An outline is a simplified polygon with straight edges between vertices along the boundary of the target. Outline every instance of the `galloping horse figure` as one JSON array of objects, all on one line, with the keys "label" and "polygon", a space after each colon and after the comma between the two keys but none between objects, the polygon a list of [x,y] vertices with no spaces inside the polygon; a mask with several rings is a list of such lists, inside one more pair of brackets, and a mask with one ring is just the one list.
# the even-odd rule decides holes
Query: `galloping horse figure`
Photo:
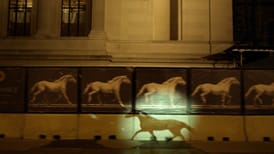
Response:
[{"label": "galloping horse figure", "polygon": [[[88,96],[88,102],[89,104],[92,100],[92,95],[99,92],[111,94],[114,94],[120,105],[120,106],[124,107],[125,106],[121,99],[120,94],[120,87],[122,83],[130,84],[131,82],[129,78],[127,76],[123,75],[124,76],[117,76],[113,78],[107,82],[103,82],[97,81],[89,83],[84,90],[83,94],[87,94]],[[98,97],[98,99],[100,104],[102,104],[102,103]]]},{"label": "galloping horse figure", "polygon": [[[245,94],[246,99],[251,93],[252,92],[254,91],[255,92],[255,96],[253,98],[253,105],[256,105],[258,101],[260,104],[264,104],[263,103],[261,96],[264,95],[270,96],[274,96],[274,82],[268,85],[264,84],[258,84],[251,86]],[[274,102],[274,97],[272,100],[272,105]]]},{"label": "galloping horse figure", "polygon": [[239,80],[234,77],[229,77],[222,80],[216,84],[207,83],[201,84],[197,86],[192,94],[192,96],[195,96],[200,90],[200,96],[203,103],[207,103],[205,96],[211,93],[211,94],[216,95],[220,95],[221,97],[221,99],[222,105],[229,104],[232,96],[229,95],[230,89],[230,87],[234,84],[238,85],[239,84],[240,84]]},{"label": "galloping horse figure", "polygon": [[34,85],[31,89],[32,99],[29,101],[32,103],[36,101],[37,94],[38,95],[42,93],[49,92],[57,93],[60,97],[58,98],[64,97],[67,103],[72,104],[72,103],[67,95],[66,90],[67,83],[70,82],[76,83],[76,80],[72,75],[68,74],[66,75],[64,75],[58,79],[52,82],[46,81],[45,80],[37,82]]},{"label": "galloping horse figure", "polygon": [[124,117],[136,117],[139,119],[140,123],[140,127],[141,129],[134,133],[134,134],[131,138],[132,141],[138,133],[143,132],[149,132],[155,140],[156,138],[154,131],[168,130],[172,133],[173,137],[170,139],[167,140],[169,141],[179,136],[183,140],[185,140],[184,136],[182,135],[181,130],[184,128],[188,130],[190,132],[194,129],[182,121],[180,121],[171,119],[163,120],[157,119],[145,113],[140,112],[137,114],[128,114]]},{"label": "galloping horse figure", "polygon": [[142,86],[137,95],[137,97],[140,97],[143,93],[145,97],[145,102],[148,103],[148,102],[152,103],[151,96],[156,93],[164,93],[168,95],[170,102],[171,105],[174,106],[174,98],[173,98],[175,93],[176,87],[178,84],[183,86],[187,84],[186,83],[184,79],[182,77],[178,76],[177,77],[173,77],[160,84],[158,83],[153,83],[155,82],[145,84]]}]

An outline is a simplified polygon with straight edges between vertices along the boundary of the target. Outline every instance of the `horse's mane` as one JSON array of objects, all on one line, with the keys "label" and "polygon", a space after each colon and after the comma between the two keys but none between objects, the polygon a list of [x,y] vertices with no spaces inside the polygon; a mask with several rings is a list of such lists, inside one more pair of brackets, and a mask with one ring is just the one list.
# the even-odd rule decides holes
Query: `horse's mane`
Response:
[{"label": "horse's mane", "polygon": [[118,80],[122,78],[125,78],[127,76],[123,75],[121,76],[117,76],[108,81],[108,83],[110,83]]},{"label": "horse's mane", "polygon": [[54,81],[61,81],[69,77],[73,77],[71,76],[73,75],[67,74],[62,76],[58,79]]},{"label": "horse's mane", "polygon": [[218,84],[223,83],[221,84],[226,83],[233,80],[233,79],[237,79],[234,77],[228,77],[226,78],[225,78],[219,82],[218,83]]},{"label": "horse's mane", "polygon": [[179,79],[182,79],[182,77],[178,76],[177,77],[173,77],[163,82],[163,84],[171,83],[172,82]]}]

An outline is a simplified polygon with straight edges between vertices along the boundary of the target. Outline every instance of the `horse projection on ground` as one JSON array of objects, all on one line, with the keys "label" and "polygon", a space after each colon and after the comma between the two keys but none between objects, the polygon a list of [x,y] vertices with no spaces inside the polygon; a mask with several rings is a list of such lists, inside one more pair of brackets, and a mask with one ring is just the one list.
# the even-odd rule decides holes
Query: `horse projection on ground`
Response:
[{"label": "horse projection on ground", "polygon": [[[85,88],[83,92],[83,95],[88,95],[88,103],[91,103],[92,101],[92,96],[97,93],[104,94],[114,94],[114,95],[121,107],[125,107],[124,103],[121,98],[120,94],[120,90],[121,86],[122,83],[129,84],[131,83],[131,80],[125,75],[120,75],[122,76],[117,76],[106,82],[96,81],[88,83]],[[97,99],[102,106],[102,102],[100,96],[101,95],[97,95]]]},{"label": "horse projection on ground", "polygon": [[181,121],[170,119],[165,119],[163,120],[157,119],[151,116],[144,112],[139,111],[138,114],[128,114],[124,117],[137,117],[140,123],[140,130],[136,131],[131,138],[131,140],[135,140],[134,139],[139,133],[144,132],[149,132],[150,135],[152,135],[152,139],[155,140],[157,140],[156,136],[154,133],[154,131],[159,131],[168,130],[174,136],[165,139],[168,141],[170,141],[176,138],[176,137],[180,137],[183,140],[185,140],[185,138],[181,131],[183,130],[181,129],[186,129],[190,132],[194,131],[192,130],[194,129],[187,124]]},{"label": "horse projection on ground", "polygon": [[137,96],[135,97],[140,98],[142,94],[143,95],[145,99],[145,103],[148,104],[154,105],[153,101],[152,99],[153,95],[161,94],[166,95],[169,99],[169,103],[173,106],[175,106],[175,98],[176,86],[178,85],[185,86],[186,84],[185,80],[180,76],[175,76],[177,77],[172,77],[162,83],[153,83],[155,82],[148,83],[143,85],[137,94]]},{"label": "horse projection on ground", "polygon": [[35,103],[38,95],[43,95],[43,100],[47,102],[49,102],[45,94],[48,93],[54,93],[58,95],[57,99],[54,100],[57,101],[63,98],[65,99],[66,103],[71,104],[72,104],[67,94],[67,84],[70,82],[75,83],[77,82],[74,76],[70,74],[69,74],[61,76],[59,79],[58,79],[52,82],[44,80],[36,82],[32,87],[31,90],[31,96],[30,103]]},{"label": "horse projection on ground", "polygon": [[245,94],[245,98],[247,99],[253,92],[253,95],[251,96],[253,99],[253,104],[255,107],[258,103],[262,105],[264,104],[264,102],[262,98],[262,96],[268,96],[272,97],[272,106],[274,103],[274,82],[270,83],[269,85],[265,84],[259,84],[253,85],[249,88]]},{"label": "horse projection on ground", "polygon": [[191,95],[193,97],[199,93],[200,98],[203,103],[206,104],[207,102],[206,95],[212,94],[217,96],[221,96],[221,101],[222,105],[230,104],[232,96],[230,94],[230,90],[232,85],[238,85],[240,84],[239,80],[235,77],[228,77],[226,78],[225,78],[216,84],[208,83],[204,83],[197,86],[194,90]]}]

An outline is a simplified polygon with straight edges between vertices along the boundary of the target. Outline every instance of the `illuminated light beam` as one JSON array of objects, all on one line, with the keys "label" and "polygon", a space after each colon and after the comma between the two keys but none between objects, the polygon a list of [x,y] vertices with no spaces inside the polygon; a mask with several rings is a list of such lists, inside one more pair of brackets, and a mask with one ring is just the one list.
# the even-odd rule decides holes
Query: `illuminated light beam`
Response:
[{"label": "illuminated light beam", "polygon": [[[139,108],[151,108],[160,109],[173,108],[186,108],[187,104],[187,99],[185,94],[179,92],[175,92],[173,96],[169,96],[169,94],[165,93],[156,93],[152,95],[148,96],[150,101],[147,101],[147,98],[143,95],[136,99],[136,107]],[[172,100],[172,104],[171,102]]]},{"label": "illuminated light beam", "polygon": [[189,124],[189,122],[184,122],[189,120],[187,116],[177,115],[149,115],[144,113],[140,113],[138,114],[130,114],[125,116],[126,118],[133,117],[134,117],[136,121],[135,120],[134,126],[135,126],[134,130],[135,130],[131,138],[133,140],[163,140],[165,141],[178,140],[182,141],[189,140],[189,134],[193,132],[193,128]]}]

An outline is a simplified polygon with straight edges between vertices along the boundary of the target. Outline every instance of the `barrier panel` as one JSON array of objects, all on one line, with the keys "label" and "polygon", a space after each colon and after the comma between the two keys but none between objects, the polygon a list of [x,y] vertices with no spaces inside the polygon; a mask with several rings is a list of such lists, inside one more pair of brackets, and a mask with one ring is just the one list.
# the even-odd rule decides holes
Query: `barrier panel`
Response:
[{"label": "barrier panel", "polygon": [[191,69],[191,94],[190,98],[191,104],[191,113],[195,113],[220,114],[241,114],[241,91],[240,78],[241,80],[240,70],[216,69]]},{"label": "barrier panel", "polygon": [[136,68],[118,67],[84,67],[80,68],[74,67],[23,67],[19,68],[5,67],[0,67],[0,113],[18,113],[22,112],[33,113],[102,113],[133,113],[144,112],[150,114],[201,114],[224,115],[261,114],[273,114],[274,108],[273,104],[274,100],[274,70],[236,69],[188,68],[145,68],[140,67]]},{"label": "barrier panel", "polygon": [[81,99],[81,112],[110,112],[112,113],[117,112],[131,112],[132,106],[132,69],[124,68],[81,68],[81,93],[80,91]]},{"label": "barrier panel", "polygon": [[274,93],[274,71],[272,70],[245,70],[244,73],[243,77],[244,83],[244,94],[246,104],[245,105],[245,112],[248,114],[273,114],[274,112],[274,97],[273,99]]},{"label": "barrier panel", "polygon": [[77,86],[78,86],[77,82],[78,70],[75,68],[29,68],[28,71],[28,111],[31,112],[77,112]]},{"label": "barrier panel", "polygon": [[135,70],[136,76],[135,80],[136,84],[135,90],[136,94],[136,110],[143,111],[149,113],[174,113],[185,114],[187,111],[187,91],[186,93],[187,85],[187,76],[186,69],[177,69],[155,68],[138,68]]},{"label": "barrier panel", "polygon": [[24,112],[25,110],[25,102],[24,98],[25,94],[25,73],[24,69],[20,68],[0,68],[0,112]]}]

